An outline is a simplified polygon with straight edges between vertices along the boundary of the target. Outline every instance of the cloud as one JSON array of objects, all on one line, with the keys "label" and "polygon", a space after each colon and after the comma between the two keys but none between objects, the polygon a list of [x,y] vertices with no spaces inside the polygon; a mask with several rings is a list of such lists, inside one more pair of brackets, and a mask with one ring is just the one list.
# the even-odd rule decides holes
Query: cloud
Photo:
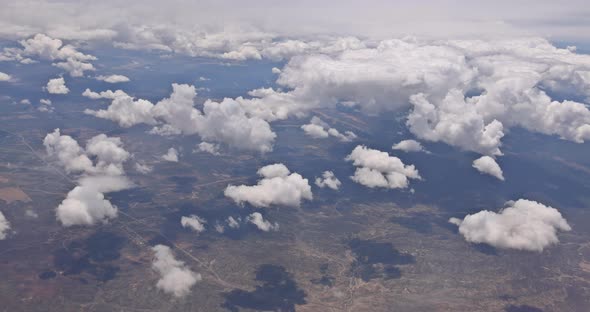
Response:
[{"label": "cloud", "polygon": [[240,227],[241,218],[238,218],[237,220],[231,216],[229,216],[226,221],[226,222],[230,228],[234,228],[235,229]]},{"label": "cloud", "polygon": [[318,187],[322,188],[327,187],[334,190],[338,190],[341,184],[340,180],[339,179],[335,177],[334,173],[331,171],[327,171],[323,172],[322,177],[320,177],[316,178],[315,183]]},{"label": "cloud", "polygon": [[191,286],[202,280],[201,275],[190,270],[182,261],[176,260],[170,248],[164,245],[157,245],[152,248],[155,254],[152,264],[153,269],[160,274],[160,278],[157,283],[156,286],[163,291],[176,297],[182,297],[189,294]]},{"label": "cloud", "polygon": [[205,226],[206,220],[203,219],[195,215],[190,215],[192,216],[182,216],[181,219],[181,225],[185,228],[190,228],[198,233],[205,231]]},{"label": "cloud", "polygon": [[45,88],[46,91],[51,94],[66,94],[70,91],[65,84],[65,81],[63,77],[58,78],[50,79],[47,84]]},{"label": "cloud", "polygon": [[81,225],[92,225],[98,223],[105,223],[117,216],[117,208],[103,194],[129,189],[133,186],[124,174],[123,164],[130,158],[130,154],[124,149],[122,141],[115,137],[109,137],[104,134],[97,135],[88,140],[84,149],[72,137],[60,134],[60,129],[56,129],[51,133],[47,134],[43,141],[47,154],[58,162],[68,173],[81,174],[76,187],[69,192],[66,197],[56,209],[56,217],[64,226]]},{"label": "cloud", "polygon": [[481,173],[488,174],[495,177],[500,180],[504,181],[504,178],[502,170],[495,160],[494,158],[487,156],[483,156],[473,161],[473,167]]},{"label": "cloud", "polygon": [[371,188],[377,187],[392,188],[407,188],[409,184],[409,179],[421,179],[417,169],[412,165],[405,165],[399,158],[392,156],[385,152],[369,148],[359,145],[346,157],[346,161],[352,161],[354,166],[358,167],[355,172],[354,176],[351,177],[353,181]]},{"label": "cloud", "polygon": [[54,110],[51,100],[47,99],[40,99],[39,102],[41,104],[37,109],[38,111],[45,112],[53,112]]},{"label": "cloud", "polygon": [[304,179],[299,173],[290,173],[287,167],[282,164],[274,164],[263,167],[258,170],[258,174],[262,177],[257,184],[252,186],[242,185],[236,186],[228,185],[224,192],[225,196],[230,198],[238,204],[242,204],[246,202],[256,207],[268,207],[272,205],[299,207],[303,199],[312,200],[313,196],[307,179]]},{"label": "cloud", "polygon": [[206,142],[202,142],[198,144],[198,150],[204,152],[209,153],[213,155],[220,155],[219,148],[220,150],[219,145]]},{"label": "cloud", "polygon": [[343,142],[348,142],[353,140],[358,137],[351,131],[347,131],[343,134],[334,128],[330,128],[329,125],[322,120],[318,116],[313,116],[309,124],[302,125],[300,128],[304,130],[305,134],[314,138],[319,139],[327,138],[331,136],[336,138]]},{"label": "cloud", "polygon": [[166,161],[173,162],[177,162],[179,161],[178,152],[175,148],[169,148],[166,154],[162,155],[162,157],[161,158]]},{"label": "cloud", "polygon": [[9,75],[5,73],[1,72],[0,73],[0,81],[8,81],[12,79],[13,78]]},{"label": "cloud", "polygon": [[85,96],[96,99],[101,98],[113,99],[111,105],[105,110],[86,110],[85,113],[116,122],[124,128],[143,123],[155,126],[150,133],[165,135],[188,135],[197,134],[205,141],[220,142],[239,149],[245,150],[258,151],[262,153],[271,151],[276,134],[272,131],[268,122],[247,112],[243,105],[232,99],[225,99],[219,102],[209,100],[204,103],[202,112],[193,106],[196,93],[195,86],[172,84],[173,91],[169,98],[165,98],[154,105],[146,100],[136,99],[119,90],[98,93],[88,90],[84,92]]},{"label": "cloud", "polygon": [[136,164],[135,162],[135,169],[140,173],[145,174],[149,173],[153,171],[153,167],[149,166],[149,165],[137,162]]},{"label": "cloud", "polygon": [[394,150],[400,150],[406,152],[418,152],[425,151],[424,146],[423,148],[422,144],[417,141],[409,139],[410,140],[403,140],[392,146],[393,151]]},{"label": "cloud", "polygon": [[472,215],[467,215],[463,220],[451,217],[450,222],[459,226],[459,233],[464,236],[467,241],[475,243],[485,243],[495,247],[533,251],[541,251],[550,245],[558,243],[557,231],[568,231],[572,229],[557,209],[542,204],[537,202],[524,199],[520,199],[515,202],[511,202],[498,213],[485,210]]},{"label": "cloud", "polygon": [[116,83],[129,82],[130,80],[129,78],[123,75],[118,75],[114,74],[114,75],[105,76],[101,75],[96,77],[97,80],[104,81],[108,83]]},{"label": "cloud", "polygon": [[260,230],[265,232],[272,231],[278,231],[279,227],[278,222],[273,224],[266,220],[264,220],[263,216],[258,212],[254,212],[248,216],[247,221],[253,224]]},{"label": "cloud", "polygon": [[2,240],[6,239],[7,235],[7,233],[11,228],[10,224],[1,211],[0,214],[0,240]]}]

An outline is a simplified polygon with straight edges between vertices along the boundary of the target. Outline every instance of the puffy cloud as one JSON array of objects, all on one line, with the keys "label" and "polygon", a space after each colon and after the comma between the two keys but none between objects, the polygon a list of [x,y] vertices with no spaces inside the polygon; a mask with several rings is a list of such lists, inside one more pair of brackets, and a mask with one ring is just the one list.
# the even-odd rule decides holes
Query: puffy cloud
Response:
[{"label": "puffy cloud", "polygon": [[117,207],[112,204],[109,200],[105,199],[104,193],[113,192],[123,190],[128,188],[132,185],[128,179],[122,176],[91,176],[81,178],[78,182],[78,186],[69,192],[66,197],[57,208],[56,213],[58,219],[64,226],[81,225],[92,225],[101,222],[106,224],[109,219],[117,218]]},{"label": "puffy cloud", "polygon": [[40,99],[39,102],[41,104],[37,109],[42,112],[53,112],[54,110],[51,100],[47,99]]},{"label": "puffy cloud", "polygon": [[0,55],[0,60],[12,60],[27,64],[33,62],[29,57],[37,57],[44,60],[54,61],[53,65],[68,71],[72,77],[82,77],[85,71],[93,71],[95,67],[88,61],[97,60],[94,56],[81,53],[73,45],[64,45],[61,40],[52,38],[43,34],[37,34],[29,39],[19,41],[23,48],[5,48]]},{"label": "puffy cloud", "polygon": [[353,140],[357,137],[354,133],[350,131],[346,131],[344,134],[340,133],[337,129],[329,127],[330,126],[318,117],[314,116],[311,120],[309,124],[302,125],[301,127],[308,136],[319,139],[327,138],[331,136],[337,138],[343,142],[348,142]]},{"label": "puffy cloud", "polygon": [[245,202],[257,207],[267,207],[271,205],[277,205],[299,207],[303,199],[312,200],[313,196],[307,179],[304,179],[299,173],[290,173],[287,167],[282,164],[274,164],[259,168],[258,173],[262,178],[257,185],[252,186],[242,185],[236,186],[228,185],[224,192],[225,196],[233,199],[236,203],[241,204]]},{"label": "puffy cloud", "polygon": [[136,171],[141,172],[139,173],[145,174],[149,173],[153,171],[153,167],[149,166],[149,165],[137,162],[136,164],[135,162],[135,167]]},{"label": "puffy cloud", "polygon": [[97,80],[104,81],[108,83],[116,83],[129,82],[130,80],[129,78],[123,75],[119,75],[115,74],[113,75],[105,76],[101,75],[96,77]]},{"label": "puffy cloud", "polygon": [[204,140],[224,143],[235,148],[263,152],[271,151],[276,134],[272,131],[268,122],[247,112],[244,106],[236,100],[228,99],[218,102],[207,100],[203,106],[203,113],[193,106],[196,95],[195,86],[172,84],[173,91],[169,98],[165,98],[154,105],[149,101],[140,99],[136,100],[120,90],[97,93],[89,90],[85,91],[84,95],[91,98],[105,98],[112,99],[111,105],[105,110],[85,110],[87,114],[117,122],[120,126],[127,127],[143,123],[156,126],[150,131],[155,134],[168,135],[184,134],[188,135],[197,134]]},{"label": "puffy cloud", "polygon": [[511,202],[498,213],[485,210],[472,215],[467,215],[463,220],[451,217],[450,222],[459,226],[459,231],[467,241],[475,243],[485,243],[498,248],[505,248],[535,251],[541,251],[546,247],[558,243],[557,231],[568,231],[572,229],[557,209],[542,204],[537,202],[524,199],[520,199],[515,202]]},{"label": "puffy cloud", "polygon": [[12,77],[9,75],[5,73],[1,72],[0,73],[0,81],[9,81]]},{"label": "puffy cloud", "polygon": [[152,268],[160,274],[160,278],[157,283],[156,286],[163,291],[176,297],[182,297],[188,294],[192,286],[202,279],[201,275],[190,270],[183,262],[176,259],[175,258],[170,248],[164,245],[157,245],[152,248],[155,254],[152,264]]},{"label": "puffy cloud", "polygon": [[254,212],[248,216],[247,221],[253,224],[260,230],[265,232],[272,231],[276,231],[280,228],[279,227],[278,223],[275,222],[274,224],[264,219],[262,215],[258,212]]},{"label": "puffy cloud", "polygon": [[162,155],[162,157],[161,158],[166,161],[173,162],[178,162],[179,160],[178,155],[178,151],[174,148],[169,148],[166,154]]},{"label": "puffy cloud", "polygon": [[10,224],[6,218],[5,218],[4,214],[0,211],[0,240],[2,240],[6,239],[7,235],[7,233],[10,229],[11,228]]},{"label": "puffy cloud", "polygon": [[409,179],[421,179],[417,169],[412,165],[405,165],[399,158],[392,156],[385,152],[369,148],[359,145],[346,157],[346,161],[352,161],[354,166],[358,167],[355,172],[354,176],[351,177],[353,181],[371,188],[376,187],[393,188],[406,188],[409,184]]},{"label": "puffy cloud", "polygon": [[51,94],[65,94],[69,93],[69,90],[65,84],[65,81],[63,77],[58,78],[50,79],[47,84],[45,88],[46,91]]},{"label": "puffy cloud", "polygon": [[25,105],[30,105],[31,103],[32,102],[28,99],[23,99],[18,103]]},{"label": "puffy cloud", "polygon": [[409,140],[403,140],[392,146],[392,149],[396,150],[400,150],[406,152],[418,152],[425,151],[424,146],[423,148],[422,144],[415,140],[407,139]]},{"label": "puffy cloud", "polygon": [[109,137],[104,134],[100,134],[91,138],[83,149],[71,136],[61,135],[60,130],[56,129],[55,131],[46,135],[43,142],[48,155],[55,158],[64,168],[67,173],[73,173],[82,174],[77,186],[68,193],[66,197],[56,209],[56,217],[64,226],[81,225],[92,225],[100,222],[105,223],[117,216],[117,207],[105,198],[105,193],[120,191],[132,187],[132,183],[124,176],[123,163],[129,159],[131,155],[122,147],[123,143],[119,138]]},{"label": "puffy cloud", "polygon": [[206,220],[203,219],[195,215],[190,215],[192,216],[182,216],[181,219],[181,225],[185,228],[190,228],[198,233],[205,231],[205,226]]},{"label": "puffy cloud", "polygon": [[209,153],[213,155],[220,155],[219,150],[220,149],[218,145],[206,142],[202,142],[198,144],[198,150],[204,152]]},{"label": "puffy cloud", "polygon": [[502,170],[495,160],[495,159],[489,156],[483,156],[473,161],[473,167],[481,173],[488,174],[495,177],[500,180],[504,181],[503,171]]},{"label": "puffy cloud", "polygon": [[226,221],[226,222],[230,228],[239,228],[240,226],[241,218],[238,218],[237,220],[231,216],[229,216]]},{"label": "puffy cloud", "polygon": [[320,177],[316,178],[315,183],[318,187],[322,188],[327,187],[334,190],[338,190],[341,184],[340,180],[339,179],[335,177],[334,173],[331,171],[327,171],[323,172],[322,177]]}]

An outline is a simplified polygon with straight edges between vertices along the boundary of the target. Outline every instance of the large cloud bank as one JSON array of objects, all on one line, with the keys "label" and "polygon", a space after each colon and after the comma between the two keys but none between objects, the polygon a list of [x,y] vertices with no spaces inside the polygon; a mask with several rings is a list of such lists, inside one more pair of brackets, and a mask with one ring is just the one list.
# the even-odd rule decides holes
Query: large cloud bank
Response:
[{"label": "large cloud bank", "polygon": [[357,167],[355,174],[351,177],[353,181],[371,188],[378,187],[389,188],[393,189],[400,188],[407,188],[409,184],[409,179],[421,179],[417,169],[412,165],[405,165],[399,158],[392,156],[385,152],[369,148],[359,145],[346,157],[346,161],[352,161],[353,165]]},{"label": "large cloud bank", "polygon": [[459,226],[459,233],[464,236],[467,241],[475,243],[485,243],[498,248],[505,248],[535,251],[541,251],[545,248],[558,242],[557,231],[571,231],[570,226],[557,209],[536,202],[520,198],[517,202],[512,202],[498,213],[485,210],[472,215],[467,215],[463,220],[451,217],[450,222]]},{"label": "large cloud bank", "polygon": [[263,178],[258,181],[258,184],[253,186],[243,185],[236,186],[232,185],[228,185],[224,192],[225,196],[230,198],[238,204],[248,203],[256,207],[268,207],[272,205],[298,207],[303,200],[312,200],[313,196],[308,180],[304,178],[298,173],[290,173],[289,169],[283,164],[273,164],[262,167],[258,170],[258,174]]},{"label": "large cloud bank", "polygon": [[192,286],[202,279],[201,275],[190,270],[182,261],[176,260],[170,248],[164,245],[157,245],[152,248],[155,254],[153,259],[152,268],[160,274],[160,278],[157,283],[156,286],[163,291],[176,297],[182,297],[188,294]]},{"label": "large cloud bank", "polygon": [[55,159],[68,173],[81,175],[75,188],[70,191],[56,210],[57,219],[65,226],[80,225],[91,225],[101,222],[105,223],[117,216],[117,207],[105,198],[105,193],[123,190],[133,186],[125,175],[123,163],[129,159],[130,155],[123,147],[122,141],[118,138],[105,136],[104,133],[89,139],[84,149],[70,136],[61,134],[59,129],[46,135],[43,143],[49,156]]}]

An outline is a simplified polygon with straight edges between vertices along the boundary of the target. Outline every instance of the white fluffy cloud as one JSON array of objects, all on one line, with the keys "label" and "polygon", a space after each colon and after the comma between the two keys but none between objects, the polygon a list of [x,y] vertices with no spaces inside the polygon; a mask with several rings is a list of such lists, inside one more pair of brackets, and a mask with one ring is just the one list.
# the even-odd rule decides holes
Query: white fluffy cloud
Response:
[{"label": "white fluffy cloud", "polygon": [[479,172],[493,176],[500,180],[504,181],[503,171],[502,170],[495,160],[495,159],[489,156],[483,156],[473,161],[473,167],[479,171]]},{"label": "white fluffy cloud", "polygon": [[300,128],[304,130],[305,134],[313,138],[322,139],[330,137],[334,137],[338,139],[343,142],[348,142],[354,140],[357,136],[351,131],[347,131],[343,134],[338,131],[337,129],[329,127],[330,126],[318,117],[314,116],[311,120],[309,124],[302,125]]},{"label": "white fluffy cloud", "polygon": [[45,88],[46,91],[51,94],[65,94],[69,93],[69,88],[65,85],[65,81],[63,77],[58,78],[50,79],[47,84]]},{"label": "white fluffy cloud", "polygon": [[228,99],[218,102],[208,100],[204,103],[203,112],[194,107],[194,100],[196,96],[195,86],[172,84],[173,91],[169,98],[163,99],[155,105],[146,100],[135,99],[122,91],[109,91],[98,93],[87,90],[84,95],[93,99],[102,98],[112,99],[112,103],[107,109],[98,111],[86,110],[85,112],[100,118],[109,119],[124,127],[128,127],[142,123],[156,126],[150,131],[155,134],[168,135],[183,134],[187,135],[198,134],[203,140],[223,143],[239,149],[267,152],[271,151],[276,134],[272,131],[268,122],[258,117],[249,115],[244,107],[236,100]]},{"label": "white fluffy cloud", "polygon": [[178,162],[179,160],[178,151],[174,148],[169,148],[166,154],[162,155],[161,158],[166,161],[171,162]]},{"label": "white fluffy cloud", "polygon": [[9,231],[11,227],[9,222],[8,221],[5,217],[3,213],[0,210],[0,240],[4,240],[7,236],[7,232]]},{"label": "white fluffy cloud", "polygon": [[5,48],[0,54],[0,59],[5,61],[9,60],[18,61],[24,64],[29,64],[35,62],[30,58],[39,58],[45,60],[54,61],[53,65],[65,70],[73,77],[82,77],[85,71],[92,71],[95,69],[89,61],[97,60],[94,56],[81,53],[73,45],[64,45],[61,40],[52,38],[43,34],[38,34],[28,39],[20,41],[22,48]]},{"label": "white fluffy cloud", "polygon": [[324,171],[321,177],[316,178],[315,183],[318,187],[322,188],[327,187],[334,190],[338,190],[341,184],[341,181],[336,177],[332,171]]},{"label": "white fluffy cloud", "polygon": [[467,215],[463,220],[451,217],[450,222],[459,226],[459,231],[467,241],[475,243],[485,243],[498,248],[505,248],[535,251],[541,251],[546,247],[558,243],[557,231],[570,231],[571,229],[567,222],[562,216],[557,209],[542,204],[537,202],[524,199],[520,199],[515,202],[509,202],[507,206],[498,213],[484,210],[472,215]]},{"label": "white fluffy cloud", "polygon": [[359,145],[346,157],[346,161],[352,161],[354,166],[358,167],[355,172],[354,176],[351,177],[353,181],[371,188],[376,187],[393,188],[406,188],[409,184],[409,179],[421,179],[417,169],[412,165],[405,165],[399,158],[392,156],[385,152],[369,148]]},{"label": "white fluffy cloud", "polygon": [[205,224],[207,223],[206,220],[195,215],[191,215],[189,216],[182,216],[181,219],[181,225],[185,228],[190,228],[194,231],[198,233],[205,231]]},{"label": "white fluffy cloud", "polygon": [[281,164],[274,164],[259,168],[258,173],[262,178],[257,185],[250,186],[244,185],[234,186],[229,184],[224,192],[225,196],[233,199],[236,203],[241,204],[246,202],[256,207],[266,207],[273,205],[299,207],[303,199],[312,200],[313,196],[308,180],[304,178],[298,173],[291,173],[285,165]]},{"label": "white fluffy cloud", "polygon": [[129,82],[130,80],[129,78],[123,75],[119,75],[115,74],[113,75],[105,76],[101,75],[96,77],[97,80],[104,81],[108,83],[116,83]]},{"label": "white fluffy cloud", "polygon": [[392,146],[392,149],[397,150],[399,150],[407,152],[418,152],[425,151],[425,150],[421,143],[415,140],[409,139],[407,140],[403,140]]},{"label": "white fluffy cloud", "polygon": [[1,72],[0,73],[0,81],[9,81],[12,77],[9,75],[5,73]]},{"label": "white fluffy cloud", "polygon": [[152,248],[155,254],[152,264],[153,269],[160,274],[160,278],[157,283],[156,286],[163,291],[176,297],[182,297],[188,294],[192,286],[202,279],[201,275],[190,270],[182,261],[176,260],[170,248],[164,245],[157,245]]},{"label": "white fluffy cloud", "polygon": [[253,224],[260,230],[265,232],[272,231],[276,231],[280,228],[279,227],[278,223],[275,222],[274,224],[264,219],[262,215],[258,212],[254,212],[248,216],[247,221]]},{"label": "white fluffy cloud", "polygon": [[219,149],[220,151],[219,145],[206,142],[202,142],[198,144],[198,149],[199,151],[209,153],[213,155],[220,155]]},{"label": "white fluffy cloud", "polygon": [[153,167],[152,167],[148,165],[143,163],[138,162],[136,163],[135,164],[135,169],[140,173],[145,174],[149,173],[153,171]]},{"label": "white fluffy cloud", "polygon": [[67,173],[81,174],[76,187],[68,193],[66,197],[56,209],[57,218],[64,226],[81,225],[92,225],[100,222],[104,223],[117,216],[117,208],[105,198],[104,193],[119,191],[132,187],[132,183],[125,177],[123,165],[131,156],[123,147],[123,143],[119,138],[111,137],[102,134],[92,137],[87,143],[85,148],[81,147],[76,140],[69,136],[61,134],[58,128],[54,132],[47,134],[43,142],[49,156],[56,159],[64,168]]}]

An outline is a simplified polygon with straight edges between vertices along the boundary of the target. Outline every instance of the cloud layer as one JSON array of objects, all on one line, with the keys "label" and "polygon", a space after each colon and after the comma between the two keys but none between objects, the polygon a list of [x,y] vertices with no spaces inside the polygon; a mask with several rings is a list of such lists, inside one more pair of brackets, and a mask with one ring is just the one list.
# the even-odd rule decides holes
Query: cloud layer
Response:
[{"label": "cloud layer", "polygon": [[467,215],[463,220],[451,217],[450,222],[459,226],[459,233],[464,236],[467,241],[475,243],[485,243],[498,248],[505,248],[535,251],[541,251],[545,248],[558,242],[557,231],[570,231],[571,229],[567,222],[562,216],[557,209],[542,204],[537,202],[524,199],[520,199],[515,202],[511,202],[498,213],[485,210],[472,215]]}]

